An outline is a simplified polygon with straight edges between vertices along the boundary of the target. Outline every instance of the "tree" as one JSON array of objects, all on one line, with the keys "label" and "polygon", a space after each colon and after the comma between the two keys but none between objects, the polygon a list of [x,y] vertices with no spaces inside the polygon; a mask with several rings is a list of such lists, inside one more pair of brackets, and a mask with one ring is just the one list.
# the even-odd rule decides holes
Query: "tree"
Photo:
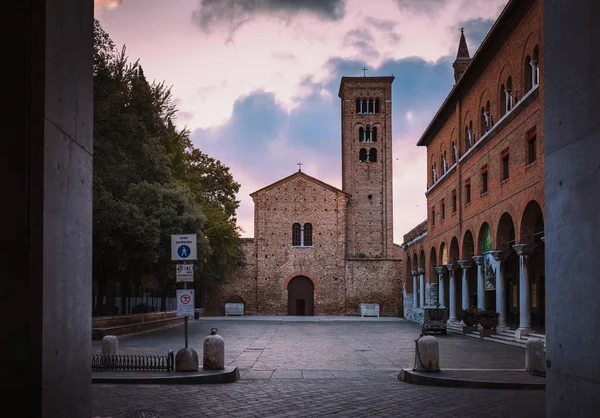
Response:
[{"label": "tree", "polygon": [[236,225],[235,212],[240,203],[234,198],[239,189],[227,167],[192,146],[187,129],[178,130],[172,121],[176,113],[170,90],[164,83],[148,82],[138,61],[129,62],[125,47],[118,51],[109,36],[96,20],[94,50],[94,107],[93,252],[94,281],[98,283],[98,296],[102,298],[110,283],[120,283],[123,296],[139,284],[141,275],[153,275],[164,292],[174,289],[174,266],[170,259],[170,235],[188,232],[198,234],[198,260],[196,264],[197,276],[205,280],[223,280],[230,269],[244,265],[239,230]]}]

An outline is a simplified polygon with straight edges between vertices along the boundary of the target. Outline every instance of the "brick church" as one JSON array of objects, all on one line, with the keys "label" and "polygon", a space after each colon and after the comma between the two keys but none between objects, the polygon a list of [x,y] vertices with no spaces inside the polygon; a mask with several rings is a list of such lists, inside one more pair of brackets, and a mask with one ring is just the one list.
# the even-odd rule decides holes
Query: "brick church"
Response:
[{"label": "brick church", "polygon": [[393,243],[392,154],[392,115],[391,90],[394,76],[384,77],[343,77],[339,89],[342,109],[342,190],[314,178],[301,170],[250,194],[254,202],[254,238],[243,239],[247,267],[235,272],[228,280],[209,291],[206,307],[209,313],[223,315],[226,302],[244,303],[245,315],[360,315],[360,304],[379,304],[380,316],[398,316],[402,311],[402,282],[401,248]]}]

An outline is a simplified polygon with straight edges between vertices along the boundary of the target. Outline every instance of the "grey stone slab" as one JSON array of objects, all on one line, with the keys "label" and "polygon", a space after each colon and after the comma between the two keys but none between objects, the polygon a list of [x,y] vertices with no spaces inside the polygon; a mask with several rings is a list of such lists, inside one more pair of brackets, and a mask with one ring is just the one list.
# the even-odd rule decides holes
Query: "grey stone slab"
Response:
[{"label": "grey stone slab", "polygon": [[303,378],[303,374],[301,370],[293,370],[281,369],[276,369],[271,377],[273,379],[301,379]]},{"label": "grey stone slab", "polygon": [[251,370],[244,374],[243,377],[245,379],[270,379],[274,371],[272,370],[257,370],[251,369]]},{"label": "grey stone slab", "polygon": [[330,371],[324,370],[302,370],[302,374],[304,379],[334,379],[335,377]]}]

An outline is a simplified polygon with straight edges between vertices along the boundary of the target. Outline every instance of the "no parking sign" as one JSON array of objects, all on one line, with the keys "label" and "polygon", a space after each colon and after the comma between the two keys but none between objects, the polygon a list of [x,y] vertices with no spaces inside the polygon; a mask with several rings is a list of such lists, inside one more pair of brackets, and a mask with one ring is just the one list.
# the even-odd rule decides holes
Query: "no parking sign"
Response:
[{"label": "no parking sign", "polygon": [[183,316],[185,317],[194,316],[194,289],[177,289],[177,316]]}]

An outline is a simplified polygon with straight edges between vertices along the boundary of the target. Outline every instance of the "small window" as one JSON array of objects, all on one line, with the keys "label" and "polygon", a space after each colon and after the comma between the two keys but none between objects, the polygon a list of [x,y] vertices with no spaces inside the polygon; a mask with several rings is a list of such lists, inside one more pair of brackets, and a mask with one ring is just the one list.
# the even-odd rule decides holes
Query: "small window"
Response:
[{"label": "small window", "polygon": [[359,152],[359,158],[360,162],[366,162],[367,160],[367,151],[365,148],[361,148]]},{"label": "small window", "polygon": [[299,223],[294,223],[292,227],[292,246],[300,246],[301,244],[301,227]]},{"label": "small window", "polygon": [[487,193],[488,189],[488,168],[486,164],[482,170],[482,174],[481,172],[482,178],[482,192],[480,193],[484,194]]},{"label": "small window", "polygon": [[375,102],[375,113],[380,113],[380,99],[376,99]]},{"label": "small window", "polygon": [[432,207],[431,216],[431,225],[434,226],[435,226],[435,207]]},{"label": "small window", "polygon": [[509,179],[509,153],[507,149],[502,155],[502,180],[503,182]]},{"label": "small window", "polygon": [[368,113],[374,113],[374,103],[373,99],[370,99],[369,102]]},{"label": "small window", "polygon": [[362,113],[366,113],[368,112],[367,103],[367,99],[363,99],[362,102],[361,114]]},{"label": "small window", "polygon": [[531,62],[531,58],[528,54],[525,59],[523,72],[524,76],[524,91],[526,92],[530,90],[533,86],[534,78],[533,71],[533,67]]},{"label": "small window", "polygon": [[371,138],[372,142],[376,142],[377,140],[377,127],[373,127],[372,130],[372,134]]},{"label": "small window", "polygon": [[356,101],[356,114],[361,113],[361,102],[359,98],[357,98]]},{"label": "small window", "polygon": [[452,165],[455,165],[457,161],[457,152],[456,145],[454,141],[452,141]]},{"label": "small window", "polygon": [[442,200],[441,203],[441,219],[444,220],[445,218],[445,200]]},{"label": "small window", "polygon": [[359,129],[359,141],[363,142],[365,137],[364,129],[365,128],[361,127]]},{"label": "small window", "polygon": [[465,198],[466,204],[469,204],[471,200],[471,184],[470,179],[467,179],[465,183]]},{"label": "small window", "polygon": [[371,148],[369,151],[368,158],[368,162],[377,162],[377,151],[375,148]]},{"label": "small window", "polygon": [[457,194],[455,189],[452,193],[452,213],[455,213],[457,209]]},{"label": "small window", "polygon": [[529,133],[527,142],[528,144],[528,156],[527,163],[528,165],[534,163],[536,160],[536,130],[533,130],[533,131]]},{"label": "small window", "polygon": [[312,236],[313,238],[312,224],[308,223],[305,223],[303,229],[303,246],[313,246],[313,241]]},{"label": "small window", "polygon": [[371,129],[370,125],[367,125],[366,129],[365,138],[365,142],[371,142]]}]

